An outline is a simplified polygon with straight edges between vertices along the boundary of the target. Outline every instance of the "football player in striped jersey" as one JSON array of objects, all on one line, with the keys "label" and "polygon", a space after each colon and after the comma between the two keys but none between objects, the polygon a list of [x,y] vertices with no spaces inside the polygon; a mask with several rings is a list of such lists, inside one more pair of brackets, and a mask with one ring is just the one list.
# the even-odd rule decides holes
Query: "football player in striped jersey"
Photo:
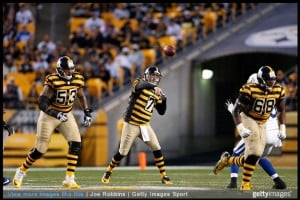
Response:
[{"label": "football player in striped jersey", "polygon": [[[273,148],[274,147],[278,147],[282,146],[282,141],[286,138],[279,138],[277,134],[279,133],[279,128],[277,120],[277,111],[276,106],[272,111],[270,117],[266,123],[266,145],[263,154],[259,160],[258,163],[271,178],[274,182],[273,189],[286,189],[286,185],[284,181],[280,178],[272,164],[267,158],[266,156],[270,154]],[[229,184],[226,188],[237,188],[237,179],[239,170],[239,166],[231,165],[230,168],[230,175],[231,179]],[[245,148],[245,143],[242,138],[234,148],[232,156],[239,156],[244,154]],[[248,79],[247,83],[258,83],[257,77],[257,73],[253,73]],[[232,114],[233,108],[233,103],[228,99],[225,104],[226,109]]]},{"label": "football player in striped jersey", "polygon": [[150,124],[153,112],[155,108],[160,115],[164,115],[166,111],[166,97],[162,90],[158,85],[161,78],[161,73],[158,67],[154,65],[146,67],[143,77],[138,78],[133,81],[131,93],[128,106],[125,113],[119,149],[117,153],[112,158],[101,180],[103,184],[108,184],[113,170],[128,153],[133,143],[137,137],[143,140],[146,145],[153,151],[155,162],[159,170],[162,183],[165,184],[172,184],[170,178],[166,175],[165,164],[160,145],[156,135]]},{"label": "football player in striped jersey", "polygon": [[278,111],[279,130],[278,137],[281,138],[285,138],[286,134],[285,115],[285,105],[284,101],[285,95],[285,90],[280,84],[276,83],[276,78],[275,71],[269,66],[263,66],[259,68],[257,76],[258,80],[258,83],[247,83],[242,86],[239,91],[239,95],[235,103],[232,114],[233,120],[240,135],[243,139],[245,143],[245,151],[243,156],[233,157],[226,151],[222,153],[220,159],[214,167],[213,172],[217,174],[225,167],[231,165],[237,165],[243,167],[243,176],[240,190],[252,190],[251,179],[258,161],[263,154],[266,142],[266,123],[269,118],[274,107],[276,107]]},{"label": "football player in striped jersey", "polygon": [[13,183],[16,188],[20,188],[22,184],[23,178],[30,167],[47,152],[51,137],[51,134],[57,129],[64,136],[68,143],[69,147],[67,155],[67,163],[65,180],[63,182],[63,187],[70,189],[77,189],[81,187],[75,182],[75,168],[76,168],[81,147],[81,138],[78,126],[76,120],[71,111],[72,111],[75,100],[78,98],[84,112],[84,126],[90,126],[92,119],[91,114],[92,110],[88,106],[87,100],[83,88],[85,85],[85,81],[83,75],[75,71],[75,66],[72,59],[67,56],[63,56],[58,59],[56,69],[57,72],[46,76],[43,89],[39,98],[39,103],[40,113],[37,124],[36,142],[34,147],[29,151],[28,155],[23,163],[16,171],[13,181]]}]

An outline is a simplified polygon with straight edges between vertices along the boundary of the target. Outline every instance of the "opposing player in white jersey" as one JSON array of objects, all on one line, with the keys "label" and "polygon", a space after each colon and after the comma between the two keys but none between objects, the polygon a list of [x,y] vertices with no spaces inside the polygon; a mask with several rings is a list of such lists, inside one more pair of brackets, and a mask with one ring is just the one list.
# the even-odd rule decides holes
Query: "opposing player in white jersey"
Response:
[{"label": "opposing player in white jersey", "polygon": [[[273,148],[274,147],[278,147],[282,146],[282,144],[281,140],[283,140],[286,138],[279,138],[277,134],[279,132],[279,128],[277,118],[277,112],[276,108],[274,108],[271,113],[270,117],[266,123],[266,144],[263,155],[262,156],[259,161],[259,164],[264,170],[272,179],[274,183],[273,189],[285,189],[286,185],[284,181],[280,178],[270,161],[265,157],[270,154]],[[235,165],[231,165],[230,170],[230,174],[231,180],[227,188],[237,188],[237,179],[239,170],[239,166]],[[238,156],[244,153],[245,149],[245,144],[243,139],[241,139],[238,144],[237,144],[233,150],[233,152],[232,156]],[[258,82],[257,77],[257,73],[253,73],[248,79],[247,83],[256,83]],[[228,111],[232,113],[233,108],[233,104],[229,99],[225,104],[226,107]]]}]

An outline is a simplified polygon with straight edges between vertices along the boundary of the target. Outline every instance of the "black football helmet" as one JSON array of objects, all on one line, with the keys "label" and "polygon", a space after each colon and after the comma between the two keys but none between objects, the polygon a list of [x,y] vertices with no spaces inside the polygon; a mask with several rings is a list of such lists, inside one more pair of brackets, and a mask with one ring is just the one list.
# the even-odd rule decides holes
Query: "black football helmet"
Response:
[{"label": "black football helmet", "polygon": [[270,89],[274,86],[276,82],[276,78],[275,71],[269,66],[262,66],[258,71],[257,75],[258,83],[262,86],[267,88],[265,89]]},{"label": "black football helmet", "polygon": [[[157,66],[153,65],[149,65],[151,66],[147,67],[144,73],[144,77],[145,81],[146,81],[154,85],[158,85],[160,81],[161,75],[160,69]],[[157,76],[152,76],[152,75],[156,75]]]},{"label": "black football helmet", "polygon": [[65,79],[69,80],[72,78],[72,74],[75,72],[75,66],[72,59],[70,57],[66,56],[63,56],[59,58],[57,62],[56,70],[60,77],[64,78]]}]

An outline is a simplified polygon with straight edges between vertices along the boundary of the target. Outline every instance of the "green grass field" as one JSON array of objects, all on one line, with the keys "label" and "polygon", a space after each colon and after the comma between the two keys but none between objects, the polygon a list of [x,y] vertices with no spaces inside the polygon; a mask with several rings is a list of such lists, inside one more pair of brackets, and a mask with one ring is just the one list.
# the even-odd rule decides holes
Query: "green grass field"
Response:
[{"label": "green grass field", "polygon": [[[12,184],[3,187],[5,197],[23,198],[27,195],[31,198],[37,197],[39,198],[48,197],[46,191],[50,191],[58,198],[62,197],[69,198],[114,198],[117,194],[119,199],[125,196],[125,198],[206,198],[241,198],[246,197],[253,198],[258,195],[263,195],[263,192],[270,192],[269,196],[274,195],[279,195],[292,198],[297,197],[297,168],[277,168],[277,172],[287,184],[287,190],[276,190],[272,189],[273,182],[269,176],[259,167],[256,169],[252,179],[253,191],[249,192],[244,192],[234,189],[226,189],[226,186],[229,182],[229,168],[225,168],[219,175],[214,175],[211,167],[182,166],[178,167],[172,166],[166,167],[168,175],[173,180],[173,185],[163,185],[160,180],[158,170],[152,166],[142,170],[137,167],[117,167],[114,171],[110,183],[106,185],[102,184],[100,180],[105,168],[101,167],[93,168],[86,168],[78,167],[76,170],[76,182],[81,185],[81,190],[73,190],[68,194],[61,187],[62,182],[65,175],[65,168],[31,168],[28,172],[23,181],[22,188],[15,189]],[[13,178],[14,174],[15,168],[5,168],[2,175]],[[241,182],[241,173],[238,181]]]}]

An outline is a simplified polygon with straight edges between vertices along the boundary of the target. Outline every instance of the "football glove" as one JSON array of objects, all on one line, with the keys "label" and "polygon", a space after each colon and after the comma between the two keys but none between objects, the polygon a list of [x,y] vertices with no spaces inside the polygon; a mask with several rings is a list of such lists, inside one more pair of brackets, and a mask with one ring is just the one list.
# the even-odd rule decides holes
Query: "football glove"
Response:
[{"label": "football glove", "polygon": [[278,138],[282,141],[286,139],[286,125],[285,124],[281,124],[279,128]]},{"label": "football glove", "polygon": [[3,121],[3,128],[8,131],[8,134],[9,136],[15,133],[14,129],[10,126],[7,122]]},{"label": "football glove", "polygon": [[90,126],[92,122],[92,118],[91,113],[92,113],[92,109],[84,109],[84,125],[85,127],[89,127]]},{"label": "football glove", "polygon": [[225,107],[231,114],[233,112],[234,106],[231,100],[232,99],[227,99],[225,103]]},{"label": "football glove", "polygon": [[65,114],[67,113],[60,112],[58,113],[56,118],[62,122],[66,122],[68,119],[67,115]]},{"label": "football glove", "polygon": [[248,138],[246,137],[250,136],[251,132],[249,129],[245,128],[243,124],[241,123],[236,126],[236,127],[239,133],[242,138]]}]

